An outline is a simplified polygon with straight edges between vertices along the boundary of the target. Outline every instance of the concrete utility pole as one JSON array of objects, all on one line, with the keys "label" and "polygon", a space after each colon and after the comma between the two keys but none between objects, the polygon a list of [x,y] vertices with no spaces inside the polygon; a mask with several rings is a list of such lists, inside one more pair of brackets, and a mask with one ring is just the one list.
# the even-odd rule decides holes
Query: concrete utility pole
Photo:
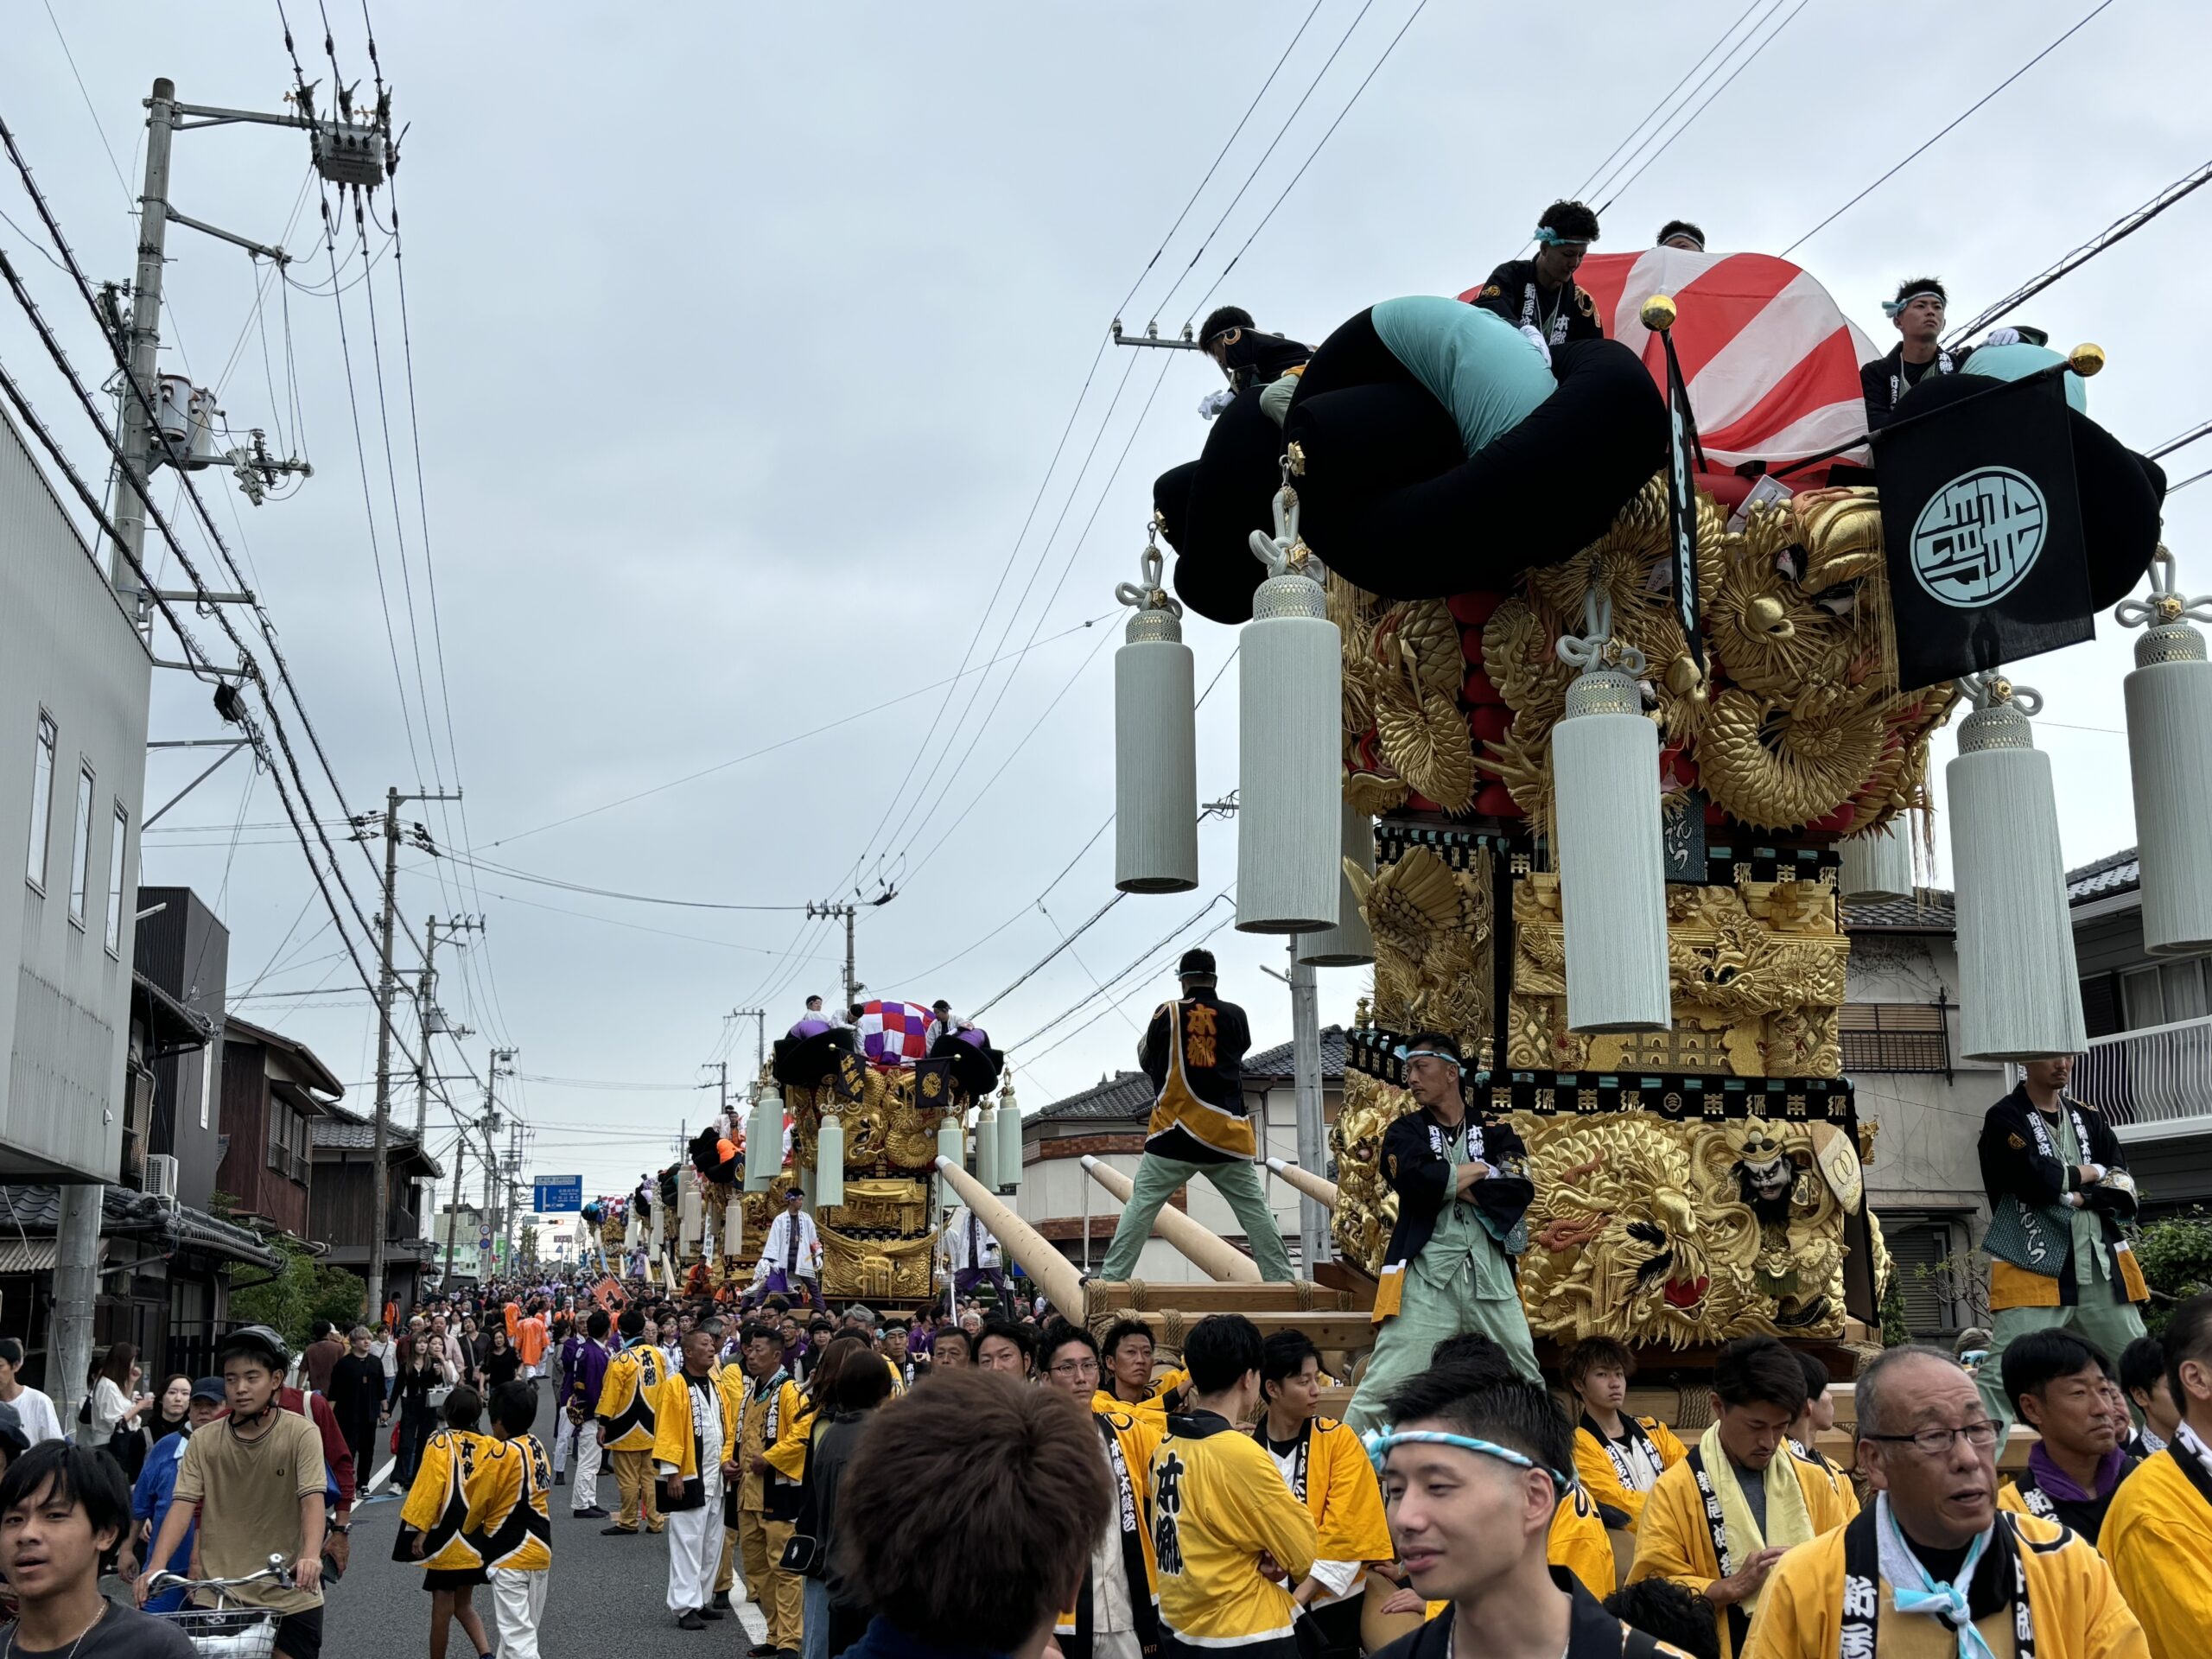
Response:
[{"label": "concrete utility pole", "polygon": [[[385,1301],[389,1196],[388,1146],[391,1101],[393,1003],[397,984],[393,957],[397,902],[397,855],[400,843],[399,807],[404,802],[460,800],[461,791],[405,794],[394,786],[388,788],[383,829],[385,844],[384,902],[380,917],[378,1052],[372,1151],[372,1211],[367,1282],[368,1318],[372,1324],[381,1318]],[[422,1065],[426,1068],[429,1056],[426,1030]]]},{"label": "concrete utility pole", "polygon": [[[1325,1109],[1315,969],[1299,961],[1299,941],[1295,935],[1291,938],[1289,982],[1292,1003],[1296,1144],[1300,1166],[1316,1175],[1325,1174]],[[1316,1264],[1328,1256],[1328,1219],[1322,1205],[1310,1196],[1300,1195],[1301,1273],[1310,1281]]]},{"label": "concrete utility pole", "polygon": [[851,903],[810,902],[805,908],[809,918],[842,918],[845,933],[844,1001],[847,1011],[857,1001],[859,987],[855,970],[855,931],[857,906]]},{"label": "concrete utility pole", "polygon": [[734,1008],[730,1016],[734,1019],[753,1019],[756,1024],[756,1080],[760,1071],[766,1070],[766,1052],[765,1024],[767,1012],[763,1008]]},{"label": "concrete utility pole", "polygon": [[503,1075],[512,1075],[511,1070],[503,1071],[502,1065],[509,1066],[519,1051],[512,1049],[493,1049],[485,1079],[484,1110],[474,1122],[462,1125],[456,1146],[454,1179],[447,1231],[446,1279],[452,1279],[461,1196],[462,1169],[469,1130],[479,1130],[485,1135],[486,1158],[484,1211],[480,1224],[488,1230],[492,1187],[496,1165],[496,1144],[493,1139],[499,1122],[495,1096],[496,1081]]},{"label": "concrete utility pole", "polygon": [[434,1078],[429,1071],[429,1036],[443,1033],[457,1040],[474,1034],[466,1027],[450,1026],[435,1003],[435,953],[442,929],[449,943],[469,931],[483,931],[483,918],[453,918],[442,924],[433,914],[426,923],[424,960],[418,977],[417,1006],[421,1014],[423,1048],[416,1075],[417,1090],[416,1134],[418,1147],[427,1147],[427,1105],[429,1084],[433,1081],[453,1081],[445,1077]]}]

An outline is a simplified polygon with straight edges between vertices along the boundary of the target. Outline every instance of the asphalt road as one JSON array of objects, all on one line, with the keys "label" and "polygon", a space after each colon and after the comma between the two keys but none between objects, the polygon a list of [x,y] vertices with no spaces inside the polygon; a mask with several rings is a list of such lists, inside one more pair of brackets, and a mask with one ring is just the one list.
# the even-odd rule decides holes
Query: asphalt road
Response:
[{"label": "asphalt road", "polygon": [[[664,1539],[644,1534],[629,1537],[602,1537],[603,1521],[570,1519],[571,1489],[564,1484],[551,1492],[553,1560],[539,1646],[547,1659],[730,1659],[766,1635],[759,1610],[740,1602],[742,1628],[727,1618],[698,1633],[679,1630],[665,1606],[667,1556]],[[427,1643],[429,1604],[418,1567],[400,1565],[391,1559],[400,1505],[396,1497],[378,1497],[356,1508],[351,1570],[328,1593],[323,1652],[327,1659],[391,1659]],[[551,1391],[541,1385],[540,1438],[551,1445]],[[488,1588],[480,1588],[474,1602],[496,1646]],[[469,1659],[467,1638],[454,1630],[448,1659]],[[612,1475],[601,1473],[600,1502],[611,1510],[615,1500]]]}]

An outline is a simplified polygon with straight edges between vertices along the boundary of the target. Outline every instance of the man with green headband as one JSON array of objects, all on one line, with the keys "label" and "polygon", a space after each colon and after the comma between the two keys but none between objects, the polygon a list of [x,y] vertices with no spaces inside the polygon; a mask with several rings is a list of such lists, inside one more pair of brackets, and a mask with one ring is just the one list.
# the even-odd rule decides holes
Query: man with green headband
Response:
[{"label": "man with green headband", "polygon": [[1602,339],[1605,334],[1592,296],[1573,280],[1588,247],[1599,237],[1599,221],[1593,211],[1577,200],[1555,201],[1545,210],[1533,235],[1538,248],[1533,258],[1510,261],[1495,269],[1471,302],[1541,338],[1548,348],[1571,341]]},{"label": "man with green headband", "polygon": [[1374,1316],[1379,1328],[1376,1347],[1344,1417],[1359,1432],[1379,1426],[1389,1390],[1427,1369],[1437,1343],[1465,1332],[1479,1332],[1498,1343],[1523,1376],[1541,1376],[1515,1279],[1514,1259],[1526,1246],[1525,1212],[1533,1198],[1522,1142],[1509,1124],[1484,1122],[1469,1110],[1461,1086],[1461,1052],[1456,1039],[1433,1030],[1418,1033],[1402,1051],[1406,1085],[1418,1109],[1397,1118],[1385,1133],[1380,1156],[1381,1173],[1399,1198],[1399,1210],[1378,1282]]},{"label": "man with green headband", "polygon": [[1450,1659],[1462,1630],[1486,1659],[1684,1659],[1680,1650],[1622,1625],[1570,1572],[1548,1564],[1547,1541],[1554,1510],[1572,1483],[1573,1431],[1544,1386],[1525,1379],[1497,1380],[1446,1365],[1407,1382],[1387,1402],[1393,1428],[1370,1440],[1382,1480],[1394,1547],[1416,1593],[1446,1607],[1418,1630],[1382,1649],[1376,1659]]}]

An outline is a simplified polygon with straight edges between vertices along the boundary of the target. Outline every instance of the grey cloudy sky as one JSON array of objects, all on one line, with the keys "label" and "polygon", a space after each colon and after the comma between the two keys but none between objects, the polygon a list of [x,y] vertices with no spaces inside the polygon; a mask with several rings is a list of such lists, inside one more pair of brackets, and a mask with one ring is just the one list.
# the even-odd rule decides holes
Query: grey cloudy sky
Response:
[{"label": "grey cloudy sky", "polygon": [[[354,810],[456,773],[443,722],[448,690],[468,820],[415,807],[440,844],[569,883],[712,902],[779,906],[898,887],[860,923],[860,975],[875,991],[970,1008],[1011,982],[1110,895],[1111,835],[1077,855],[1111,810],[1111,585],[1132,574],[1154,474],[1197,451],[1212,371],[1195,357],[1108,349],[1042,495],[1039,488],[1108,321],[1307,10],[1306,5],[539,6],[376,2],[377,44],[408,133],[397,184],[437,619],[417,511],[393,262],[340,266],[353,397],[300,138],[257,128],[181,135],[172,186],[179,208],[297,254],[289,319],[311,483],[257,512],[213,473],[200,485],[264,598]],[[1463,288],[1518,250],[1538,209],[1578,186],[1734,18],[1737,4],[1506,9],[1433,0],[1217,294],[1309,340],[1382,297]],[[443,987],[478,1071],[493,1034],[517,1045],[533,1165],[609,1191],[666,1158],[731,1007],[766,1001],[772,1035],[840,972],[833,929],[795,915],[627,904],[409,857],[401,899],[410,921],[483,909],[490,931]],[[2202,7],[2117,0],[2039,66],[1796,255],[1885,346],[1879,300],[1900,276],[1937,270],[1967,315],[2207,158]],[[1611,207],[1603,247],[1634,247],[1676,213],[1700,220],[1716,249],[1784,247],[2082,16],[2091,0],[1952,6],[1761,0],[1745,24],[1770,45]],[[162,73],[189,100],[274,109],[291,81],[274,3],[197,8],[16,0],[0,60],[0,104],[93,277],[128,278],[143,96]],[[309,1040],[349,1084],[372,1076],[374,1025],[266,780],[233,763],[148,836],[143,879],[194,886],[228,921],[243,1012]],[[2212,345],[2200,322],[2209,192],[2042,298],[2024,318],[2110,352],[2093,410],[2145,448],[2211,415]],[[1180,326],[1416,9],[1414,0],[1323,0],[1289,62],[1124,315]],[[1128,899],[988,1014],[1002,1044],[1095,1000],[1014,1057],[1031,1109],[1124,1064],[1163,976],[1114,981],[1234,879],[1234,827],[1208,827],[1197,895]],[[230,422],[292,442],[282,306],[234,249],[174,230],[164,364],[220,383]],[[2133,839],[2120,697],[2129,642],[2107,619],[2097,641],[2037,663],[2069,860],[2083,861]],[[1278,944],[1221,929],[1211,940],[1263,1045],[1288,1035]],[[12,306],[0,315],[0,351],[85,467],[98,446]],[[0,235],[87,372],[104,350],[68,280],[4,224]],[[1210,799],[1236,782],[1235,667],[1200,714],[1200,790]],[[156,735],[213,733],[201,687],[158,676]],[[2167,539],[2206,588],[2206,489],[2173,502]],[[358,0],[328,7],[346,79],[369,79]],[[312,0],[286,0],[309,77],[332,83]],[[612,810],[574,816],[843,719],[849,723]],[[371,342],[372,290],[401,504],[395,521]],[[1349,1020],[1363,975],[1324,973],[1324,1020]],[[1203,622],[1190,628],[1204,684],[1234,641]],[[147,786],[158,802],[197,768],[159,756]],[[925,687],[1037,642],[987,677]],[[36,229],[11,174],[0,210]],[[369,868],[341,846],[365,904]]]}]

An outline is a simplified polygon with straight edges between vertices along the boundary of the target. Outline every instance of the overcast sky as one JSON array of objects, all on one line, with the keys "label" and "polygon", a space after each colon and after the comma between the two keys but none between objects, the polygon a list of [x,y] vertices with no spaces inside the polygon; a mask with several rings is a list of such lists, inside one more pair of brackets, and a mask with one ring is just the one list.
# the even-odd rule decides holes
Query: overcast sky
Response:
[{"label": "overcast sky", "polygon": [[[397,182],[429,537],[418,507],[396,263],[374,225],[366,283],[348,215],[338,248],[352,390],[301,137],[248,126],[180,135],[171,183],[179,210],[293,252],[296,436],[283,304],[237,249],[173,228],[162,365],[220,385],[229,422],[310,457],[313,480],[256,511],[215,471],[199,484],[266,605],[353,811],[380,808],[385,788],[466,785],[467,811],[411,806],[440,846],[575,885],[712,904],[782,906],[898,891],[859,924],[859,975],[874,992],[974,1008],[1013,982],[1111,894],[1111,811],[1112,584],[1133,575],[1154,474],[1198,452],[1210,365],[1098,342],[1308,8],[1248,4],[596,7],[376,1],[377,46],[408,134]],[[1383,297],[1460,289],[1518,251],[1542,205],[1577,188],[1739,12],[1718,5],[1427,6],[1216,294],[1308,340]],[[537,1136],[526,1162],[612,1191],[669,1159],[675,1129],[712,1108],[710,1058],[751,1071],[753,1025],[729,1034],[728,1011],[765,1002],[772,1038],[814,990],[836,999],[842,938],[798,913],[677,908],[583,894],[408,855],[404,917],[483,912],[488,929],[442,977],[476,1073],[494,1037],[520,1049],[511,1097]],[[2207,159],[2203,8],[2121,0],[1796,255],[1885,348],[1880,301],[1900,276],[1941,271],[1963,318]],[[1953,6],[1761,0],[1745,25],[1774,41],[1608,209],[1601,249],[1637,247],[1675,213],[1701,221],[1715,250],[1785,247],[2082,17],[2091,0]],[[129,279],[148,86],[167,74],[186,100],[276,111],[291,80],[275,5],[22,3],[9,9],[0,105],[93,279]],[[369,1107],[375,1026],[268,780],[234,760],[147,836],[143,880],[194,886],[228,923],[239,1011],[309,1041]],[[1122,316],[1172,333],[1193,312],[1415,9],[1411,0],[1326,0]],[[2121,438],[2146,448],[2211,415],[2212,345],[2200,317],[2209,191],[2038,300],[2021,319],[2110,353],[2091,408]],[[1197,894],[1126,900],[983,1020],[1003,1046],[1094,1000],[1013,1056],[1029,1109],[1122,1067],[1166,976],[1141,973],[1228,918],[1236,834],[1211,824]],[[2105,618],[2097,641],[2034,663],[2069,862],[2133,841],[2120,696],[2129,638]],[[1262,1046],[1288,1037],[1281,943],[1221,929],[1210,940]],[[99,445],[13,306],[0,308],[0,355],[91,473]],[[105,353],[73,284],[3,223],[0,237],[88,374]],[[1200,713],[1201,798],[1236,784],[1235,666]],[[2187,584],[2212,590],[2206,488],[2177,497],[2167,525]],[[155,736],[214,735],[203,687],[157,675]],[[370,82],[359,7],[330,6],[344,78]],[[333,84],[315,6],[287,0],[309,78]],[[1324,972],[1323,1020],[1348,1021],[1364,974]],[[186,752],[153,758],[149,807],[206,763]],[[1203,686],[1234,645],[1230,630],[1190,626]],[[373,909],[369,864],[341,844],[355,892]],[[0,212],[37,229],[11,169]],[[2167,461],[2176,480],[2212,462],[2211,442]]]}]

